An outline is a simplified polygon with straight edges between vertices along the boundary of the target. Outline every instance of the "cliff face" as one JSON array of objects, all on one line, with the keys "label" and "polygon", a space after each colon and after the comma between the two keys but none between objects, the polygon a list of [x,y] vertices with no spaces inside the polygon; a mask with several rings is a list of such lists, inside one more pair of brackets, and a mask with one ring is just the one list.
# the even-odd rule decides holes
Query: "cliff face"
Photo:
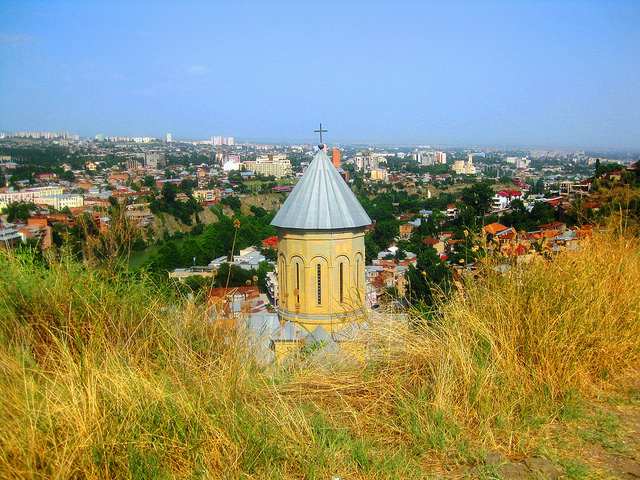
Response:
[{"label": "cliff face", "polygon": [[[186,225],[172,215],[162,211],[160,214],[154,215],[155,219],[150,228],[151,235],[147,235],[147,240],[162,238],[167,231],[170,236],[177,231],[187,232],[195,225],[195,221],[190,225]],[[242,203],[241,212],[244,215],[251,215],[250,207],[261,207],[268,211],[277,210],[282,203],[285,197],[277,194],[252,194],[250,195],[239,196]],[[205,225],[209,225],[218,221],[218,217],[210,207],[204,207],[204,210],[198,213],[199,222]],[[234,216],[234,211],[228,206],[219,204],[225,216],[230,217]]]}]

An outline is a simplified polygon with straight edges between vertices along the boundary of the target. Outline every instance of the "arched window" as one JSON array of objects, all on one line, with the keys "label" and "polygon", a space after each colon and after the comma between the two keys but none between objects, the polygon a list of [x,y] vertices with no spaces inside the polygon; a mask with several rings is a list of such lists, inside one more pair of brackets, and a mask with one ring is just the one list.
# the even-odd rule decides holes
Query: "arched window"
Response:
[{"label": "arched window", "polygon": [[286,277],[285,262],[284,257],[281,256],[279,264],[279,275],[280,285],[279,287],[281,303],[286,304]]},{"label": "arched window", "polygon": [[340,261],[339,268],[339,297],[340,303],[344,303],[344,263]]},{"label": "arched window", "polygon": [[317,305],[321,305],[322,303],[322,268],[320,264],[317,264],[316,268],[317,278]]},{"label": "arched window", "polygon": [[300,265],[297,261],[296,264],[296,289],[297,293],[296,297],[296,301],[299,305],[300,299]]}]

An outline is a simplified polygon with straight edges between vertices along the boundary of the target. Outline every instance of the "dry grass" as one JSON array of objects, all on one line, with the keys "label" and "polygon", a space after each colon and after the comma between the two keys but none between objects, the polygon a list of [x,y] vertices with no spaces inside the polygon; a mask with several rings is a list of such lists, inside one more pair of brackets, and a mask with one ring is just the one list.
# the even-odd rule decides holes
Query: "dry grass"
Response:
[{"label": "dry grass", "polygon": [[444,470],[448,464],[478,457],[482,451],[498,449],[517,456],[541,449],[551,428],[566,417],[578,401],[587,402],[603,391],[614,391],[638,374],[640,347],[640,246],[634,238],[595,237],[581,252],[543,261],[505,276],[489,276],[483,284],[467,286],[464,297],[444,306],[444,318],[426,328],[405,329],[382,322],[371,329],[369,360],[363,365],[323,367],[311,362],[278,368],[256,366],[247,355],[245,339],[229,330],[221,331],[206,321],[201,310],[139,278],[106,278],[85,266],[64,259],[41,264],[28,255],[2,255],[0,262],[0,478],[167,478],[180,477],[243,478],[421,478]]}]

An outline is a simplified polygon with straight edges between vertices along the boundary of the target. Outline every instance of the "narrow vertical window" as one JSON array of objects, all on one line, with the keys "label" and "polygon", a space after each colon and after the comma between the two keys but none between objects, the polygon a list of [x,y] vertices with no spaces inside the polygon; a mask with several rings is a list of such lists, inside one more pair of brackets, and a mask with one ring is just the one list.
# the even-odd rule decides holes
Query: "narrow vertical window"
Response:
[{"label": "narrow vertical window", "polygon": [[296,301],[299,305],[300,299],[299,301],[300,295],[299,297],[300,285],[300,280],[299,263],[296,263],[296,291],[298,292],[297,295]]},{"label": "narrow vertical window", "polygon": [[285,295],[286,289],[286,279],[284,261],[281,260],[280,264],[279,279],[281,280],[279,288],[280,288],[280,292],[281,302],[286,305],[286,299]]},{"label": "narrow vertical window", "polygon": [[343,278],[344,280],[343,273],[343,265],[342,261],[339,265],[339,293],[340,303],[344,303],[344,291]]},{"label": "narrow vertical window", "polygon": [[358,258],[356,265],[356,288],[359,289],[360,287],[360,261]]},{"label": "narrow vertical window", "polygon": [[322,288],[321,269],[321,265],[317,263],[317,304],[321,306],[322,300]]}]

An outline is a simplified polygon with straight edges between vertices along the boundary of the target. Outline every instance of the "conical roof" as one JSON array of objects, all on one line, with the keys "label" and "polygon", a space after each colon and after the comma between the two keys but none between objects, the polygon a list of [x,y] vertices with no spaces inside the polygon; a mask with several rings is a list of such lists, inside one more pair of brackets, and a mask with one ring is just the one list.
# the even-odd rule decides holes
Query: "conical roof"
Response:
[{"label": "conical roof", "polygon": [[357,199],[326,154],[322,147],[318,152],[300,180],[288,197],[273,219],[271,224],[278,227],[295,229],[324,230],[339,229],[361,227],[371,224],[371,220]]}]

